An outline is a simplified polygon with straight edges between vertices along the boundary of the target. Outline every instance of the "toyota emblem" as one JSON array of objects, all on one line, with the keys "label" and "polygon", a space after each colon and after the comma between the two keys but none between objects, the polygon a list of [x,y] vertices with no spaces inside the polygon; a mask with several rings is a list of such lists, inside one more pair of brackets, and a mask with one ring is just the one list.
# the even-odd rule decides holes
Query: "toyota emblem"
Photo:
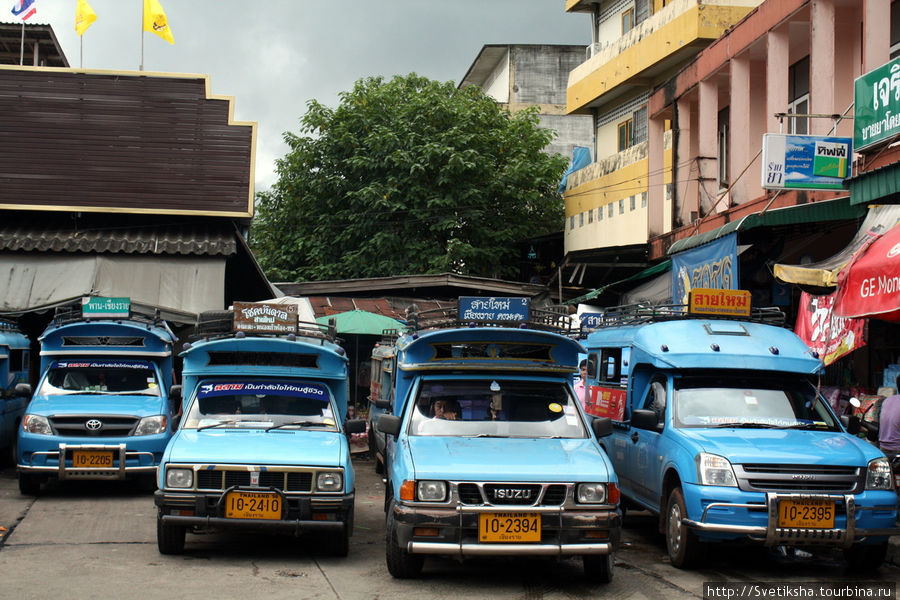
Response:
[{"label": "toyota emblem", "polygon": [[99,431],[103,426],[102,422],[98,419],[88,419],[85,424],[85,428],[90,431]]}]

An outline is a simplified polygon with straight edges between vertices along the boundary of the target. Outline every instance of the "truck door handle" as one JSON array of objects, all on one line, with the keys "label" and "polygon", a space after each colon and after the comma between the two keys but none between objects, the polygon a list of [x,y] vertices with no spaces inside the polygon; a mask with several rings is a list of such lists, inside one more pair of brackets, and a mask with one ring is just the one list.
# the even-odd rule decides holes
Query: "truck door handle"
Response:
[{"label": "truck door handle", "polygon": [[632,442],[635,443],[637,443],[639,439],[639,435],[637,431],[634,431],[630,437]]}]

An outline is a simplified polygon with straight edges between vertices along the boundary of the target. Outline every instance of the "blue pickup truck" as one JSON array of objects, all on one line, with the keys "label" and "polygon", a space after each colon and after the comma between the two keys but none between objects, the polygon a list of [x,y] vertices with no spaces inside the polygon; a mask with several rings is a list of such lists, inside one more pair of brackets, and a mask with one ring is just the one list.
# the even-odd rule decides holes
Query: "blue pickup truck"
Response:
[{"label": "blue pickup truck", "polygon": [[610,419],[588,419],[575,397],[571,381],[582,345],[565,335],[567,328],[547,324],[554,318],[541,319],[533,309],[527,321],[458,319],[473,312],[460,310],[451,314],[414,316],[412,328],[397,339],[391,413],[380,416],[376,427],[386,435],[386,558],[389,571],[396,578],[417,577],[428,554],[454,557],[507,556],[582,557],[587,578],[607,583],[613,576],[613,557],[620,535],[617,479],[598,440],[612,431]]},{"label": "blue pickup truck", "polygon": [[31,387],[28,381],[30,365],[30,343],[27,337],[21,333],[14,323],[0,320],[0,449],[4,449],[5,455],[14,465],[16,460],[16,446],[18,429],[31,393]]},{"label": "blue pickup truck", "polygon": [[169,397],[169,390],[173,383],[173,349],[176,339],[166,323],[155,316],[133,312],[127,299],[114,299],[124,312],[115,317],[84,313],[88,300],[82,306],[61,308],[39,339],[41,346],[41,375],[18,432],[18,480],[21,494],[38,495],[42,483],[50,479],[66,480],[143,478],[149,486],[154,483],[156,468],[173,430],[173,417],[179,410],[178,401]]},{"label": "blue pickup truck", "polygon": [[848,432],[815,386],[824,363],[794,333],[772,322],[781,314],[757,310],[745,318],[723,318],[691,313],[680,306],[650,308],[631,307],[608,311],[603,322],[583,340],[588,353],[587,412],[613,418],[614,433],[604,442],[620,479],[624,506],[648,510],[658,516],[672,564],[683,569],[700,565],[713,543],[737,539],[768,546],[829,546],[841,549],[853,570],[877,568],[885,558],[888,536],[896,534],[897,502],[889,464],[880,450]]},{"label": "blue pickup truck", "polygon": [[321,535],[328,551],[339,556],[347,555],[352,532],[355,496],[354,477],[347,434],[365,432],[364,420],[347,420],[348,386],[347,358],[342,348],[335,343],[334,328],[297,322],[296,307],[273,304],[235,303],[233,310],[204,313],[198,324],[200,338],[187,345],[183,353],[183,418],[162,459],[155,501],[157,509],[157,538],[160,554],[183,553],[187,532],[236,529],[286,533],[298,536],[309,533]]}]

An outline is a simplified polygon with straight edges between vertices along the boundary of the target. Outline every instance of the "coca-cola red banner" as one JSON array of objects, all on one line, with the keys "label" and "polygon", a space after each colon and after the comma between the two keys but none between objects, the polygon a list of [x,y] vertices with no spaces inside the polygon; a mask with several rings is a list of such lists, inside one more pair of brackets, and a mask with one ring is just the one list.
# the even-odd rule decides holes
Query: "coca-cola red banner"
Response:
[{"label": "coca-cola red banner", "polygon": [[850,263],[841,273],[838,278],[838,288],[834,311],[840,317],[870,317],[890,321],[900,321],[900,226],[896,226],[858,251]]},{"label": "coca-cola red banner", "polygon": [[827,366],[850,352],[866,345],[866,319],[845,318],[837,316],[833,309],[837,292],[824,296],[814,296],[802,291],[795,329],[795,333],[806,342],[809,347],[817,352]]}]

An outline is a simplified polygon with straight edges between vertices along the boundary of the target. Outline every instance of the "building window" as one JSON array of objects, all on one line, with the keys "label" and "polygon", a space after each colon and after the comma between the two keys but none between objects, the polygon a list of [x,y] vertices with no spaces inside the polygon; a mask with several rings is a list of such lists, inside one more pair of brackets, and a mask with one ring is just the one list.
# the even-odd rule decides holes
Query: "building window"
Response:
[{"label": "building window", "polygon": [[597,217],[598,221],[602,221],[603,219],[603,209],[602,207],[598,207],[597,212]]},{"label": "building window", "polygon": [[573,214],[571,217],[570,215],[570,230],[574,230],[575,226],[575,218]]},{"label": "building window", "polygon": [[718,125],[717,132],[718,154],[718,183],[720,189],[728,188],[729,183],[730,162],[729,159],[729,131],[730,111],[728,106],[718,112]]},{"label": "building window", "polygon": [[642,192],[641,195],[641,207],[644,208],[647,206],[647,196],[648,196],[647,192]]},{"label": "building window", "polygon": [[633,119],[630,118],[618,125],[618,151],[623,151],[630,147],[631,147],[633,138]]},{"label": "building window", "polygon": [[634,26],[634,10],[635,9],[631,8],[622,13],[622,33],[623,35],[629,32]]},{"label": "building window", "polygon": [[633,113],[633,127],[632,146],[647,141],[648,121],[648,111],[647,106],[644,106]]},{"label": "building window", "polygon": [[625,204],[624,203],[624,199],[620,199],[618,202],[619,210],[619,214],[624,214],[624,208]]},{"label": "building window", "polygon": [[[810,114],[810,84],[809,80],[810,64],[809,55],[794,64],[789,69],[789,98],[788,113],[795,114]],[[789,118],[790,125],[787,133],[802,135],[809,133],[809,118],[805,117]]]},{"label": "building window", "polygon": [[608,217],[611,218],[613,217],[614,213],[614,208],[612,203],[608,204]]},{"label": "building window", "polygon": [[638,25],[652,15],[652,0],[635,0],[635,25]]},{"label": "building window", "polygon": [[632,196],[628,199],[630,200],[630,205],[629,209],[632,211],[635,210],[636,206],[636,196]]},{"label": "building window", "polygon": [[592,209],[591,208],[588,212],[588,222],[589,224],[593,223],[594,219],[594,210]]},{"label": "building window", "polygon": [[891,21],[890,34],[890,58],[893,59],[900,55],[900,2],[894,2],[891,3],[890,17]]},{"label": "building window", "polygon": [[579,214],[579,227],[583,227],[584,225],[584,212],[580,213]]}]

